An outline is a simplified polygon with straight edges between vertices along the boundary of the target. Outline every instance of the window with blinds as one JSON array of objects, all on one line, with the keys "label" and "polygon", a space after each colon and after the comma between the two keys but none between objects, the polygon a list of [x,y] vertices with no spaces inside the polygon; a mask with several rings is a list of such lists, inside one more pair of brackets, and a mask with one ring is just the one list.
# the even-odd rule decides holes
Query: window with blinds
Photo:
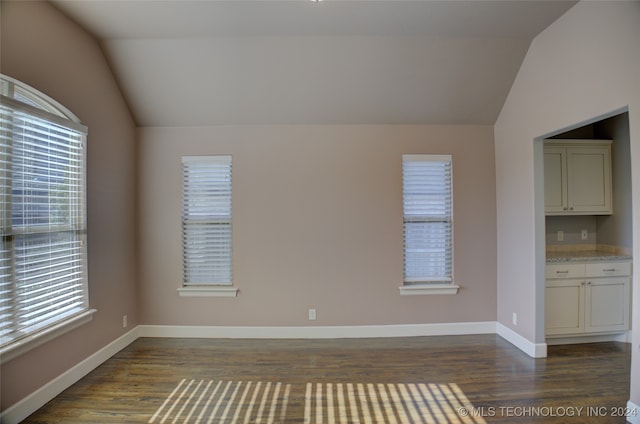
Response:
[{"label": "window with blinds", "polygon": [[403,205],[404,227],[404,281],[406,285],[430,283],[453,283],[453,253],[452,174],[452,163],[450,155],[403,155]]},{"label": "window with blinds", "polygon": [[183,248],[183,272],[184,286],[211,285],[232,285],[232,163],[231,156],[219,156],[182,157],[183,173],[183,197],[182,220]]},{"label": "window with blinds", "polygon": [[0,195],[1,199],[0,232],[2,244],[0,248],[0,348],[8,346],[82,313],[88,310],[85,201],[85,156],[86,128],[70,117],[53,111],[65,110],[50,99],[17,82],[2,78],[0,102]]}]

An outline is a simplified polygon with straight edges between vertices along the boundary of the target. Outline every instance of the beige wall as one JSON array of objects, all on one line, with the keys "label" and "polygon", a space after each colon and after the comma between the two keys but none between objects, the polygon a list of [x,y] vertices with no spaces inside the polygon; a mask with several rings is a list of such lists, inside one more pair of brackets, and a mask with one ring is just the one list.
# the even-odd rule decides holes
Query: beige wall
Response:
[{"label": "beige wall", "polygon": [[[634,270],[640,270],[640,171],[640,86],[638,77],[640,73],[640,2],[580,2],[535,39],[525,59],[495,127],[497,199],[498,291],[498,321],[533,342],[544,343],[544,228],[542,180],[541,148],[535,139],[584,124],[628,107],[629,115],[633,196]],[[631,400],[640,405],[640,351],[637,347],[640,342],[640,272],[635,272],[633,280],[633,324],[634,347],[632,357]],[[517,327],[511,324],[512,311],[520,317]]]},{"label": "beige wall", "polygon": [[[226,126],[202,128],[140,128],[140,238],[141,311],[144,324],[255,326],[355,325],[494,321],[496,308],[494,155],[492,127],[467,126]],[[233,154],[234,283],[240,290],[238,298],[180,298],[176,290],[182,283],[180,215],[181,191],[181,155]],[[400,296],[398,288],[402,283],[402,220],[401,157],[403,153],[453,154],[455,250],[455,280],[462,288],[457,296]],[[317,308],[318,321],[308,321],[308,308]]]},{"label": "beige wall", "polygon": [[596,126],[596,132],[600,137],[613,139],[612,154],[613,174],[612,178],[613,190],[613,208],[614,214],[610,216],[602,216],[597,219],[598,242],[603,244],[618,245],[629,249],[633,248],[633,237],[632,230],[633,224],[632,203],[633,195],[631,181],[631,150],[629,128],[629,118],[627,113],[609,119]]},{"label": "beige wall", "polygon": [[[97,43],[47,3],[2,1],[0,71],[37,88],[66,105],[89,126],[88,169],[89,248],[91,305],[99,310],[93,322],[2,366],[2,409],[8,407],[124,333],[120,318],[127,313],[131,327],[139,324],[264,325],[346,325],[489,321],[497,319],[531,341],[543,342],[541,289],[544,243],[543,220],[536,202],[534,139],[629,106],[632,167],[640,163],[640,69],[637,42],[640,38],[640,2],[587,2],[578,4],[534,41],[495,128],[495,173],[492,129],[488,127],[408,126],[265,126],[197,128],[144,128],[139,130],[139,251],[136,247],[136,159],[134,125]],[[178,297],[176,289],[181,283],[180,234],[180,155],[224,154],[234,155],[234,277],[241,294],[235,299],[190,299]],[[454,161],[455,278],[463,288],[457,296],[400,297],[397,289],[402,277],[401,158],[402,153],[451,153]],[[640,405],[640,352],[633,348],[631,400]],[[634,290],[634,344],[640,340],[640,290]],[[635,221],[640,217],[640,172],[633,173]],[[640,225],[634,225],[634,252],[640,252]],[[307,308],[318,308],[318,321],[307,321]],[[140,299],[136,299],[136,263],[140,264]],[[511,312],[519,313],[519,326],[511,326]],[[496,242],[498,255],[496,304]]]},{"label": "beige wall", "polygon": [[[74,111],[89,128],[88,159],[88,195],[90,306],[99,309],[92,322],[2,365],[2,410],[6,409],[123,334],[122,315],[128,315],[130,329],[138,324],[267,325],[344,325],[492,321],[496,319],[495,214],[493,131],[488,127],[353,126],[241,127],[140,129],[141,147],[137,158],[135,126],[97,42],[46,2],[2,2],[1,71],[46,93]],[[180,218],[180,155],[228,153],[234,154],[234,279],[241,292],[237,299],[187,299],[178,297],[176,290],[181,281]],[[401,155],[405,153],[451,153],[454,161],[455,209],[455,278],[462,288],[457,296],[400,297],[397,287],[402,283]],[[307,320],[307,309],[318,308],[318,321],[311,323]],[[140,216],[140,242],[138,250],[136,216]],[[135,284],[140,263],[140,288]]]},{"label": "beige wall", "polygon": [[[136,288],[135,191],[135,126],[97,42],[47,3],[1,1],[1,21],[0,72],[29,84],[62,103],[78,116],[89,127],[88,148],[88,232],[90,305],[98,310],[92,322],[9,362],[2,366],[0,383],[3,410],[95,352],[138,324]],[[122,317],[128,315],[129,329],[122,329]]]}]

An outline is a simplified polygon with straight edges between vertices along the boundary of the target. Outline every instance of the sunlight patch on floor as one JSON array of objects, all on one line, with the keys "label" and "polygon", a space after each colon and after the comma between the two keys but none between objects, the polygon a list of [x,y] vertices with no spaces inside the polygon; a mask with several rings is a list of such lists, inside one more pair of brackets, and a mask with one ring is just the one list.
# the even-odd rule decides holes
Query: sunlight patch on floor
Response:
[{"label": "sunlight patch on floor", "polygon": [[[434,384],[418,383],[414,384],[310,383],[303,385],[295,385],[273,382],[194,380],[182,379],[150,419],[148,424],[181,423],[227,423],[232,424],[301,422],[305,424],[440,424],[485,424],[484,419],[471,413],[475,408],[456,384]],[[304,402],[303,416],[286,416],[290,399]],[[303,409],[301,404],[295,410],[299,412]]]},{"label": "sunlight patch on floor", "polygon": [[246,382],[191,380],[183,379],[177,386],[147,423],[197,423],[265,423],[270,424],[284,421],[286,413],[291,385],[287,384],[266,382]]},{"label": "sunlight patch on floor", "polygon": [[306,387],[304,424],[355,424],[386,423],[391,424],[436,423],[467,423],[480,424],[486,422],[480,417],[469,416],[474,407],[456,384],[319,384],[307,383]]}]

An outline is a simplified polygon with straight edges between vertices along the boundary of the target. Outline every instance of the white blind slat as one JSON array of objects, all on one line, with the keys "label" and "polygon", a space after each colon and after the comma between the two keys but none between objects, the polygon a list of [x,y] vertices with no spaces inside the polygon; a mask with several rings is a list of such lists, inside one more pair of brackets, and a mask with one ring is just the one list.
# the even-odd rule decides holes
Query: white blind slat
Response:
[{"label": "white blind slat", "polygon": [[453,226],[452,203],[452,174],[451,157],[446,155],[403,155],[403,200],[404,222],[404,283],[437,282],[451,282],[453,271],[453,257],[452,234]]},{"label": "white blind slat", "polygon": [[232,169],[231,156],[183,157],[183,203],[182,212],[184,281],[184,285],[232,284],[232,187],[231,183]]}]

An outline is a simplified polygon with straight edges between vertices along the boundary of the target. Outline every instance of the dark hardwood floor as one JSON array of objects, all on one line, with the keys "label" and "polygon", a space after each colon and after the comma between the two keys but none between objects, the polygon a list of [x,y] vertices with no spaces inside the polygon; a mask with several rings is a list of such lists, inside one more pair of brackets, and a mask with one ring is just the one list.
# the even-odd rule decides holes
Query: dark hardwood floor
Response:
[{"label": "dark hardwood floor", "polygon": [[231,423],[432,423],[625,423],[623,413],[629,396],[630,346],[613,342],[549,347],[549,358],[532,359],[496,335],[475,335],[380,339],[317,340],[139,339],[29,417],[25,423],[150,423],[192,422]]}]

